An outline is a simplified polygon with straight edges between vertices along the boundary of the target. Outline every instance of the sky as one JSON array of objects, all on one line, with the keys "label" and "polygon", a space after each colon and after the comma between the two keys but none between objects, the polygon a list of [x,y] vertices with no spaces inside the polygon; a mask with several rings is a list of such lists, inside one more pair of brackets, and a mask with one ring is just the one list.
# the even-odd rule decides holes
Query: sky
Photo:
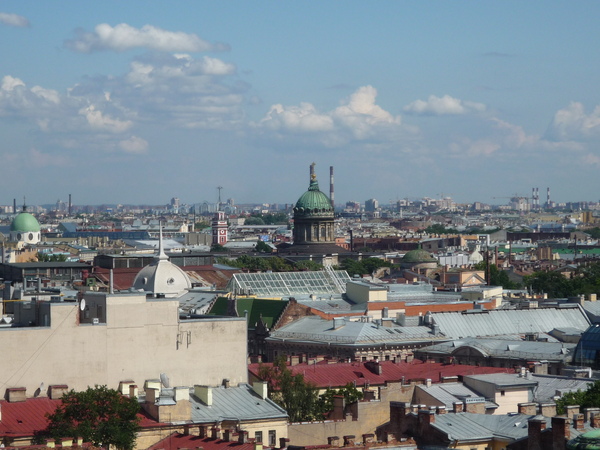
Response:
[{"label": "sky", "polygon": [[0,153],[3,171],[0,205],[26,196],[29,204],[52,203],[72,196],[74,204],[166,204],[173,196],[185,203],[216,202],[220,185],[222,199],[233,198],[236,203],[294,203],[309,185],[309,165],[314,161],[322,192],[329,192],[329,166],[335,166],[335,203],[376,198],[381,204],[407,198],[450,196],[459,202],[506,203],[512,195],[531,196],[532,187],[538,187],[542,204],[549,186],[553,201],[599,201],[600,175],[600,26],[600,2],[594,1],[346,1],[296,2],[268,1],[63,1],[4,0],[0,2]]}]

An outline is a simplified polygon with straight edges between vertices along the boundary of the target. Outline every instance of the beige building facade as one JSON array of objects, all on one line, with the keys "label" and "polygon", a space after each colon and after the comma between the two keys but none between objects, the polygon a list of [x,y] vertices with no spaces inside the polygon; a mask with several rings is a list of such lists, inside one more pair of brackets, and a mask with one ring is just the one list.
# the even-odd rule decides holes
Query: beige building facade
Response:
[{"label": "beige building facade", "polygon": [[69,389],[82,390],[97,384],[117,389],[121,381],[131,381],[143,389],[145,380],[158,378],[165,373],[172,386],[192,386],[199,383],[217,386],[226,378],[234,385],[247,382],[246,355],[246,321],[242,318],[209,318],[179,320],[179,300],[146,298],[145,293],[110,294],[88,292],[83,302],[41,302],[30,304],[30,308],[38,308],[32,316],[39,325],[4,328],[0,328],[0,346],[2,353],[0,368],[0,393],[9,388],[25,387],[29,398],[37,389],[46,389],[52,385],[67,385]]}]

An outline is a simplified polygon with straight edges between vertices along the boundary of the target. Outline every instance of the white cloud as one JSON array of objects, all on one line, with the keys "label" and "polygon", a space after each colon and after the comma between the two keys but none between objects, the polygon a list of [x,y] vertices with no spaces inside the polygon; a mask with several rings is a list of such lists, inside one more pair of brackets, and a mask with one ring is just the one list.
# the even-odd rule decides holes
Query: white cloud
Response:
[{"label": "white cloud", "polygon": [[292,106],[287,108],[280,104],[272,105],[266,116],[262,119],[261,123],[272,129],[279,129],[283,128],[294,132],[301,131],[315,132],[332,130],[334,126],[332,118],[325,114],[318,113],[313,105],[309,103],[301,103],[300,106]]},{"label": "white cloud", "polygon": [[483,112],[486,108],[484,104],[473,102],[465,101],[446,95],[442,97],[438,97],[434,95],[430,95],[427,101],[417,100],[404,107],[405,112],[417,115],[461,115],[476,112]]},{"label": "white cloud", "polygon": [[90,106],[80,109],[79,114],[85,117],[89,125],[94,129],[116,133],[121,133],[131,128],[132,122],[126,119],[126,121],[115,119],[107,115],[96,109],[95,105],[90,105]]},{"label": "white cloud", "polygon": [[569,106],[556,112],[552,122],[548,130],[547,135],[550,139],[561,141],[574,140],[581,140],[589,138],[596,138],[600,137],[600,106],[596,106],[590,115],[586,114],[583,104],[578,102],[572,102]]},{"label": "white cloud", "polygon": [[105,22],[96,26],[93,32],[87,32],[83,30],[78,30],[76,38],[65,41],[65,46],[77,52],[88,53],[95,51],[110,50],[120,52],[136,48],[144,48],[152,50],[168,52],[202,52],[229,49],[225,44],[212,44],[202,39],[195,34],[189,33],[168,31],[151,25],[145,25],[139,29],[124,23],[119,24],[113,27]]},{"label": "white cloud", "polygon": [[21,80],[8,75],[3,77],[1,88],[4,91],[11,91],[15,89],[16,87],[21,86],[25,86],[25,83]]},{"label": "white cloud", "polygon": [[267,129],[283,133],[289,132],[296,133],[304,133],[307,137],[313,135],[323,144],[330,147],[338,146],[353,140],[366,141],[389,142],[395,140],[399,133],[414,132],[412,128],[403,126],[400,116],[394,116],[376,104],[377,90],[371,86],[364,86],[355,91],[344,104],[328,112],[319,112],[313,104],[304,102],[297,106],[284,106],[280,104],[272,105],[265,117],[257,124],[258,128]]},{"label": "white cloud", "polygon": [[11,26],[18,27],[28,27],[30,24],[28,19],[22,16],[16,14],[6,13],[0,12],[0,23]]},{"label": "white cloud", "polygon": [[136,136],[132,136],[125,140],[120,141],[118,145],[121,149],[127,153],[138,154],[143,154],[147,152],[148,148],[148,142],[142,138]]}]

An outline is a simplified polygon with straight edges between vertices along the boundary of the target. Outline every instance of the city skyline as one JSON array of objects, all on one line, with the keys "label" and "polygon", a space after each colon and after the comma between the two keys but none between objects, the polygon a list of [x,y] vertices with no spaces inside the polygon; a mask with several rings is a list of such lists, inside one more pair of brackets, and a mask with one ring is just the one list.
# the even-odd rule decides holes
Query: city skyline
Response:
[{"label": "city skyline", "polygon": [[218,2],[173,3],[168,10],[162,2],[62,2],[45,11],[35,3],[9,0],[0,5],[0,39],[4,41],[0,79],[0,154],[4,165],[5,204],[26,195],[30,204],[41,204],[73,193],[76,204],[152,204],[175,195],[188,204],[216,197],[216,186],[224,186],[224,197],[234,197],[238,203],[260,203],[262,199],[283,204],[293,202],[308,186],[308,165],[314,160],[322,192],[328,192],[329,166],[335,166],[336,203],[376,197],[382,204],[405,198],[450,196],[457,202],[495,203],[494,196],[531,195],[531,187],[539,187],[542,204],[549,185],[554,201],[598,201],[600,154],[600,95],[596,89],[598,64],[587,46],[600,35],[594,20],[600,7],[597,2],[483,2],[373,3],[359,2],[300,4],[259,1],[231,8]]}]

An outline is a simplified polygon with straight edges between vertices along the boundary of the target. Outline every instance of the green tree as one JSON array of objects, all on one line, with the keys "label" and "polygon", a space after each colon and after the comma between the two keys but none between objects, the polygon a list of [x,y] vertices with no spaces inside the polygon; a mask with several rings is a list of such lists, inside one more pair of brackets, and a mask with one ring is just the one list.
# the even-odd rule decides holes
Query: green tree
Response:
[{"label": "green tree", "polygon": [[217,243],[212,245],[210,251],[213,252],[227,252],[227,249],[222,245]]},{"label": "green tree", "polygon": [[296,261],[295,266],[296,270],[305,271],[318,271],[323,270],[323,266],[320,264],[314,261],[310,260],[303,260],[301,261]]},{"label": "green tree", "polygon": [[37,261],[40,262],[64,262],[67,260],[67,256],[64,254],[50,254],[42,252],[38,252],[37,255]]},{"label": "green tree", "polygon": [[112,445],[119,449],[130,450],[135,448],[136,434],[139,429],[139,420],[137,414],[140,408],[137,399],[123,396],[116,390],[110,389],[105,386],[96,386],[93,388],[89,387],[86,391],[77,392],[72,390],[63,395],[61,405],[57,407],[55,411],[47,416],[49,422],[44,434],[54,439],[77,437],[82,437],[85,442],[90,442],[97,446],[107,446]]},{"label": "green tree", "polygon": [[259,239],[257,242],[255,249],[255,251],[262,253],[270,253],[272,252],[272,248],[263,241]]},{"label": "green tree", "polygon": [[530,287],[534,293],[547,293],[549,298],[557,298],[574,296],[578,294],[577,290],[574,287],[574,283],[570,280],[566,278],[559,272],[542,272],[540,271],[524,277],[524,284]]},{"label": "green tree", "polygon": [[[489,269],[489,278],[490,276],[489,284],[493,286],[501,286],[505,289],[519,289],[521,285],[509,279],[507,272],[499,269],[495,264],[492,264]],[[487,280],[488,274],[488,266],[487,261],[482,261],[474,265],[475,269],[484,271]]]},{"label": "green tree", "polygon": [[567,393],[557,400],[556,399],[557,411],[558,414],[566,414],[566,406],[574,405],[578,405],[582,408],[593,407],[600,407],[600,380],[595,380],[585,391],[579,390]]},{"label": "green tree", "polygon": [[260,378],[268,383],[269,397],[287,411],[290,422],[321,420],[323,416],[322,403],[319,398],[316,386],[306,381],[301,373],[294,375],[287,365],[285,357],[280,357],[271,365],[261,365],[258,374]]},{"label": "green tree", "polygon": [[345,402],[347,404],[355,403],[363,398],[363,394],[351,381],[343,387],[337,390],[328,388],[325,393],[320,396],[322,404],[322,410],[327,413],[333,409],[333,400],[334,396],[340,395],[344,396]]}]

